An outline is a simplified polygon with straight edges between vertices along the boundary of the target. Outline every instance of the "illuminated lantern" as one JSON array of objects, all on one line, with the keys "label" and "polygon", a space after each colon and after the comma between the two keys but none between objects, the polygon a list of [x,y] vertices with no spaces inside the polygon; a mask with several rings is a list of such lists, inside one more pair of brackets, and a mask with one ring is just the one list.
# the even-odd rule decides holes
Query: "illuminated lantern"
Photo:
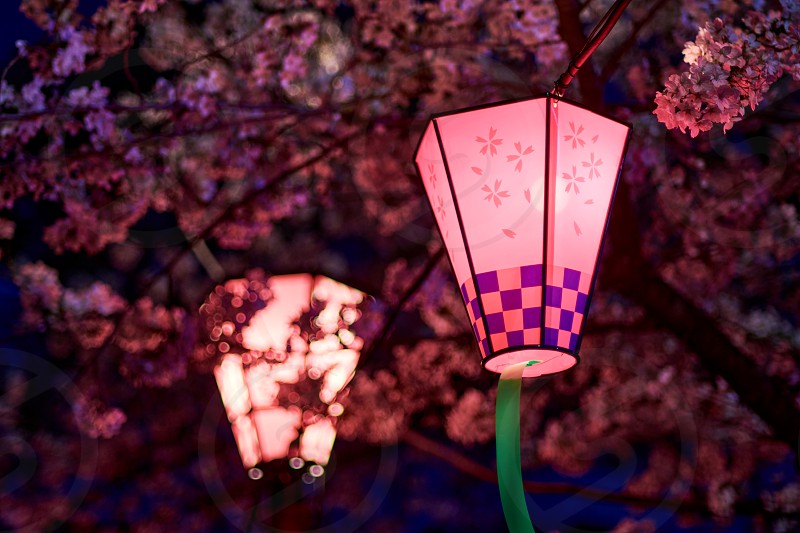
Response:
[{"label": "illuminated lantern", "polygon": [[[500,103],[434,115],[428,123],[415,154],[415,160],[460,289],[486,369],[501,374],[497,397],[496,438],[499,489],[507,524],[513,533],[534,533],[527,511],[521,475],[519,412],[521,379],[564,372],[578,363],[582,332],[597,274],[597,265],[630,131],[630,126],[548,93],[539,97]],[[555,86],[562,89],[574,73],[570,70]]]},{"label": "illuminated lantern", "polygon": [[497,372],[514,363],[538,361],[525,369],[524,377],[554,374],[577,364],[581,337],[597,272],[597,263],[630,129],[629,125],[550,95],[434,115],[426,127],[414,157],[453,268],[487,370]]},{"label": "illuminated lantern", "polygon": [[260,470],[253,468],[262,463],[288,457],[293,468],[300,468],[310,461],[309,475],[319,477],[329,459],[336,434],[336,422],[344,409],[340,400],[354,374],[363,342],[350,328],[361,315],[359,308],[365,297],[363,293],[325,277],[304,274],[268,277],[256,270],[246,279],[230,280],[214,289],[200,310],[208,336],[204,355],[217,361],[214,372],[221,396],[244,466],[251,469],[251,476],[260,476]]}]

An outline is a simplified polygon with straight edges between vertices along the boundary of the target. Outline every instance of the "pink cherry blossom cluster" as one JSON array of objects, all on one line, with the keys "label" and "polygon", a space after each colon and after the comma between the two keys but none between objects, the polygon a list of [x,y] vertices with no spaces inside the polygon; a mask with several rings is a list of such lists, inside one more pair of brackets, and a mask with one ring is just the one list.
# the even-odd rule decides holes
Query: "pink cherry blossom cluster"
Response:
[{"label": "pink cherry blossom cluster", "polygon": [[79,289],[66,288],[61,285],[57,271],[41,262],[22,264],[15,272],[14,281],[20,287],[23,310],[22,328],[49,332],[58,336],[56,353],[75,349],[83,359],[92,359],[97,350],[110,349],[119,355],[119,372],[135,386],[166,387],[185,376],[189,358],[193,350],[196,331],[191,320],[187,319],[185,309],[178,307],[169,308],[154,303],[149,297],[140,298],[131,305],[107,284],[99,281]]},{"label": "pink cherry blossom cluster", "polygon": [[59,312],[64,290],[59,280],[57,271],[41,262],[24,264],[15,272],[14,283],[21,288],[21,301],[23,308],[22,322],[27,326],[40,330],[45,328],[45,317]]},{"label": "pink cherry blossom cluster", "polygon": [[176,381],[183,379],[186,375],[189,360],[193,350],[197,332],[195,321],[188,317],[186,311],[179,307],[168,307],[154,303],[150,297],[144,297],[137,300],[122,317],[114,337],[114,343],[122,352],[119,363],[120,374],[126,378],[136,387],[169,387]]},{"label": "pink cherry blossom cluster", "polygon": [[693,137],[701,132],[710,130],[714,124],[722,124],[725,132],[743,117],[746,106],[754,110],[769,88],[785,73],[800,81],[800,21],[792,15],[795,3],[786,1],[784,12],[772,11],[765,13],[750,10],[737,25],[717,18],[700,29],[695,41],[686,43],[683,53],[685,62],[691,66],[688,71],[670,76],[663,91],[657,93],[655,115],[669,128],[676,128],[683,132],[688,129]]},{"label": "pink cherry blossom cluster", "polygon": [[78,399],[73,407],[75,416],[80,429],[84,433],[93,438],[111,438],[118,434],[123,424],[126,422],[127,418],[123,411],[115,407],[108,407],[98,400],[82,397]]}]

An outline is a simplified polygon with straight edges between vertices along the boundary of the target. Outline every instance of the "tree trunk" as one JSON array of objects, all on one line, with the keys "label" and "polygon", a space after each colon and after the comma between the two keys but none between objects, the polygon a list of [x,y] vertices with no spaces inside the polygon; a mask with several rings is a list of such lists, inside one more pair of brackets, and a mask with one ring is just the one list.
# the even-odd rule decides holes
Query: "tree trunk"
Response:
[{"label": "tree trunk", "polygon": [[[723,378],[734,390],[742,403],[750,409],[772,428],[774,435],[796,451],[800,437],[800,411],[795,404],[794,395],[787,384],[780,379],[764,375],[747,355],[743,353],[721,332],[712,318],[660,278],[641,255],[641,237],[636,230],[639,226],[628,186],[622,180],[618,187],[612,213],[608,243],[613,251],[601,272],[604,282],[644,307],[653,318],[683,341],[700,359],[711,372]],[[579,15],[580,7],[576,0],[556,0],[559,17],[559,32],[573,55],[578,52],[586,41]],[[602,110],[602,93],[592,89],[601,86],[590,57],[577,74],[584,104]]]}]

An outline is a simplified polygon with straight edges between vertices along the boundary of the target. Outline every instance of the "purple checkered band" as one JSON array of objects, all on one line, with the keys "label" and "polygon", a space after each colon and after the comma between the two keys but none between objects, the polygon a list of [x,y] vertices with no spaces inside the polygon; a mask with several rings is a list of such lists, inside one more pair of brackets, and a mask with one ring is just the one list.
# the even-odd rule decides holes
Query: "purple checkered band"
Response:
[{"label": "purple checkered band", "polygon": [[472,328],[479,345],[481,353],[484,358],[490,353],[486,336],[484,324],[481,318],[482,317],[478,300],[476,294],[473,281],[471,278],[461,285],[461,292],[467,309],[468,315],[472,324]]},{"label": "purple checkered band", "polygon": [[545,325],[542,329],[542,286],[543,270],[542,265],[529,265],[478,274],[475,278],[477,282],[477,293],[472,279],[462,284],[461,289],[473,330],[484,358],[490,354],[489,343],[482,318],[481,305],[486,316],[486,324],[493,352],[516,346],[541,344],[576,350],[581,327],[586,309],[592,275],[571,269],[557,266],[548,266],[546,292]]}]

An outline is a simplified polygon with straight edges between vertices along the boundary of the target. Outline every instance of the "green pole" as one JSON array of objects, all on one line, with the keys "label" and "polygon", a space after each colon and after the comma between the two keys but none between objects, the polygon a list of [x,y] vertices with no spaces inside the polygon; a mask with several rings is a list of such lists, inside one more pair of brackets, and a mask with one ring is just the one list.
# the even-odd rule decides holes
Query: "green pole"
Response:
[{"label": "green pole", "polygon": [[496,403],[496,447],[498,478],[501,500],[506,522],[511,533],[535,533],[527,508],[522,480],[520,449],[520,397],[522,376],[526,367],[539,363],[541,361],[531,361],[508,366],[501,372]]}]

